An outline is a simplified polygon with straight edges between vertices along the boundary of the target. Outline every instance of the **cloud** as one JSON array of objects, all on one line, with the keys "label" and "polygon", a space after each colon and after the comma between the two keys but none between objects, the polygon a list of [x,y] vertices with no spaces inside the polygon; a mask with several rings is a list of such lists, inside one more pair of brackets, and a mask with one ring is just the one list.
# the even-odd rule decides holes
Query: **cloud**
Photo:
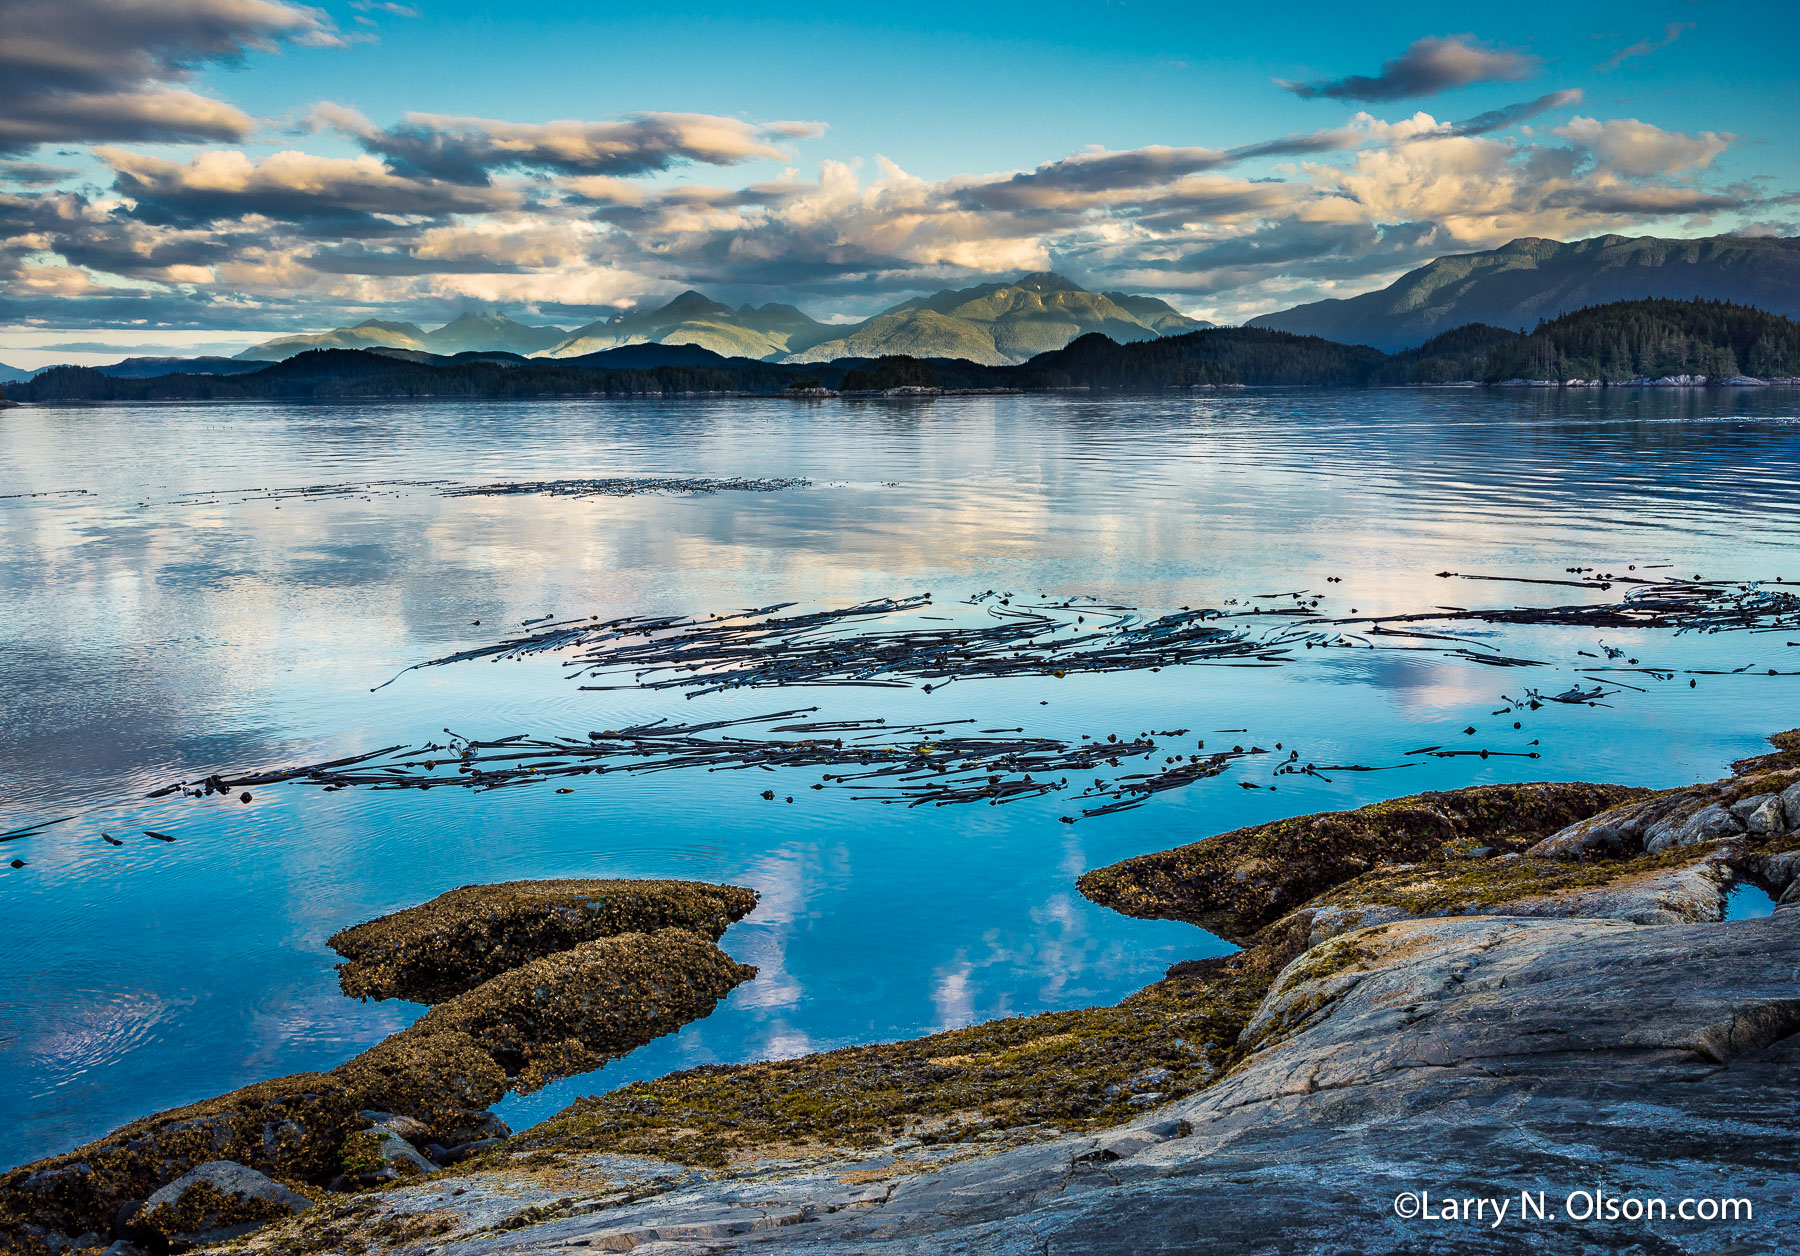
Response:
[{"label": "cloud", "polygon": [[381,216],[436,218],[459,213],[480,213],[515,207],[522,200],[517,191],[416,179],[394,174],[373,157],[327,158],[292,150],[275,153],[259,163],[239,151],[210,151],[183,163],[109,147],[97,147],[93,152],[114,171],[114,191],[134,201],[136,216],[154,223],[199,223],[253,216],[297,222],[316,220],[341,223]]},{"label": "cloud", "polygon": [[688,162],[727,167],[755,159],[785,159],[788,155],[775,140],[813,137],[824,132],[822,124],[802,122],[751,123],[738,119],[695,113],[640,112],[612,121],[557,121],[538,124],[419,113],[408,113],[398,125],[382,129],[353,109],[327,102],[314,107],[308,119],[312,127],[343,132],[399,173],[466,184],[485,184],[494,172],[505,169],[547,171],[580,176],[633,176],[663,171]]},{"label": "cloud", "polygon": [[[837,160],[734,186],[639,176],[647,162],[707,160],[718,169],[747,148],[778,144],[786,128],[697,115],[632,115],[616,123],[527,126],[441,118],[434,132],[472,145],[457,161],[398,162],[377,150],[332,158],[295,150],[260,157],[225,148],[180,160],[109,146],[95,152],[114,175],[107,193],[0,191],[0,321],[80,326],[315,328],[376,316],[415,317],[467,298],[578,320],[643,295],[697,286],[727,301],[793,301],[821,314],[867,314],[905,295],[1020,270],[1062,269],[1088,286],[1168,294],[1208,318],[1235,319],[1280,305],[1365,290],[1435,256],[1492,247],[1523,235],[1574,238],[1677,221],[1684,232],[1720,216],[1765,216],[1779,198],[1758,186],[1717,186],[1707,167],[1733,136],[1668,132],[1633,119],[1572,118],[1556,130],[1502,132],[1544,112],[1577,104],[1576,92],[1556,92],[1455,122],[1422,111],[1388,120],[1361,111],[1338,128],[1226,148],[1184,144],[1079,151],[1024,171],[924,179],[879,156],[866,170]],[[389,137],[359,115],[341,110],[313,124]],[[1282,162],[1256,171],[1234,167],[1263,159]]]},{"label": "cloud", "polygon": [[1694,135],[1666,130],[1636,119],[1599,120],[1579,115],[1552,132],[1591,151],[1599,165],[1612,172],[1630,176],[1670,175],[1690,168],[1704,169],[1739,137],[1730,133],[1709,131]]},{"label": "cloud", "polygon": [[277,0],[14,0],[6,6],[6,37],[0,40],[0,153],[23,153],[42,142],[101,141],[210,141],[243,139],[251,130],[252,120],[234,106],[173,86],[189,80],[201,65],[240,63],[251,50],[271,50],[283,44],[336,45],[343,42],[327,16],[316,9]]},{"label": "cloud", "polygon": [[396,0],[350,0],[350,8],[363,13],[379,12],[406,18],[417,18],[423,15],[421,10],[414,5],[394,2]]},{"label": "cloud", "polygon": [[1548,93],[1531,101],[1518,103],[1482,113],[1464,121],[1447,124],[1440,133],[1447,136],[1474,136],[1488,134],[1517,124],[1545,112],[1581,104],[1584,94],[1579,88]]},{"label": "cloud", "polygon": [[0,180],[24,186],[48,186],[59,182],[77,172],[73,168],[28,161],[10,160],[0,162]]},{"label": "cloud", "polygon": [[1542,63],[1533,56],[1509,50],[1484,48],[1467,36],[1422,38],[1410,45],[1402,55],[1385,62],[1377,76],[1355,76],[1309,83],[1277,79],[1278,85],[1300,97],[1379,102],[1434,95],[1443,91],[1480,82],[1523,80],[1537,75]]},{"label": "cloud", "polygon": [[1638,41],[1621,49],[1593,68],[1598,71],[1610,72],[1628,60],[1648,56],[1674,43],[1687,31],[1693,29],[1694,22],[1672,22],[1665,25],[1661,39],[1656,40],[1646,39]]}]

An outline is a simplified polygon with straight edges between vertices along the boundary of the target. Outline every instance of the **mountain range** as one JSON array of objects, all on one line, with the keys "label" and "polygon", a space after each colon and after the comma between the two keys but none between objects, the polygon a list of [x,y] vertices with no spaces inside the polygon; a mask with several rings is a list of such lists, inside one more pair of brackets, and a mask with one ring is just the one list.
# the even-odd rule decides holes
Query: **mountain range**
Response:
[{"label": "mountain range", "polygon": [[374,349],[387,348],[447,355],[473,351],[499,351],[528,354],[544,351],[561,342],[568,334],[564,328],[521,324],[504,314],[469,311],[429,333],[411,322],[396,322],[373,319],[325,332],[276,338],[235,355],[240,360],[281,361],[308,350],[324,348]]},{"label": "mountain range", "polygon": [[428,332],[414,324],[373,319],[326,332],[277,338],[239,353],[240,360],[284,360],[306,350],[324,348],[379,349],[449,355],[474,351],[498,351],[565,359],[637,344],[694,344],[724,356],[793,363],[895,354],[964,359],[986,365],[1016,364],[1094,331],[1123,343],[1194,330],[1212,325],[1188,318],[1158,298],[1114,292],[1093,293],[1054,273],[1045,272],[905,301],[859,324],[826,324],[787,304],[728,306],[691,290],[654,309],[630,311],[574,329],[528,326],[499,313],[466,313],[446,326]]},{"label": "mountain range", "polygon": [[1212,325],[1185,317],[1158,298],[1091,292],[1052,272],[1039,272],[1008,283],[992,283],[910,300],[789,356],[786,361],[804,363],[905,354],[916,357],[953,357],[985,365],[1019,364],[1045,351],[1061,348],[1083,335],[1098,332],[1121,344],[1195,330]]},{"label": "mountain range", "polygon": [[1251,319],[1247,325],[1369,345],[1388,351],[1414,346],[1447,329],[1475,322],[1515,330],[1530,330],[1537,322],[1590,306],[1651,297],[1720,299],[1790,317],[1800,316],[1800,238],[1720,236],[1689,240],[1609,235],[1569,243],[1525,237],[1490,251],[1443,257],[1405,275],[1385,288],[1351,298],[1315,302]]},{"label": "mountain range", "polygon": [[[1043,272],[907,300],[859,323],[826,324],[787,304],[729,306],[690,290],[661,306],[630,311],[574,329],[523,324],[499,312],[468,312],[430,332],[412,323],[374,319],[320,333],[280,337],[237,354],[240,362],[282,361],[309,349],[342,348],[439,358],[474,352],[569,359],[640,345],[691,345],[721,356],[784,364],[809,364],[897,355],[1012,366],[1096,332],[1123,345],[1211,328],[1152,296],[1086,290],[1058,274]],[[1474,324],[1518,332],[1578,308],[1649,297],[1719,299],[1800,318],[1800,238],[1719,236],[1690,240],[1608,235],[1572,243],[1526,237],[1492,250],[1438,258],[1381,289],[1350,298],[1315,302],[1251,319],[1247,325],[1392,351],[1412,348],[1451,328]],[[149,375],[165,369],[203,369],[155,359],[134,359],[107,370]],[[0,367],[0,381],[34,373]]]}]

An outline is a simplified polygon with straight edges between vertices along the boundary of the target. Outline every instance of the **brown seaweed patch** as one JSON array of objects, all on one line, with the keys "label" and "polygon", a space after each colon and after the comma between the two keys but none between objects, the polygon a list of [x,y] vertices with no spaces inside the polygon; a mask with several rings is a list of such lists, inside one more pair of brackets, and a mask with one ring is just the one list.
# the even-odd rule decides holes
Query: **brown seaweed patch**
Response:
[{"label": "brown seaweed patch", "polygon": [[510,969],[598,938],[676,927],[717,940],[729,925],[755,909],[756,892],[737,886],[672,880],[652,881],[566,879],[512,882],[455,889],[420,905],[338,932],[328,944],[347,959],[338,969],[341,989],[353,998],[402,998],[431,1004],[451,999]]},{"label": "brown seaweed patch", "polygon": [[434,1042],[445,1035],[466,1036],[504,1069],[514,1089],[529,1093],[553,1080],[591,1070],[711,1012],[734,987],[756,975],[756,968],[737,963],[706,938],[684,929],[668,928],[655,932],[598,938],[510,970],[433,1009],[398,1039]]},{"label": "brown seaweed patch", "polygon": [[1078,888],[1092,901],[1134,917],[1184,920],[1240,944],[1306,901],[1385,862],[1414,862],[1483,845],[1499,850],[1520,850],[1560,829],[1649,791],[1586,783],[1537,783],[1483,786],[1409,796],[1345,812],[1320,813],[1251,826],[1170,850],[1141,856],[1084,874]]}]

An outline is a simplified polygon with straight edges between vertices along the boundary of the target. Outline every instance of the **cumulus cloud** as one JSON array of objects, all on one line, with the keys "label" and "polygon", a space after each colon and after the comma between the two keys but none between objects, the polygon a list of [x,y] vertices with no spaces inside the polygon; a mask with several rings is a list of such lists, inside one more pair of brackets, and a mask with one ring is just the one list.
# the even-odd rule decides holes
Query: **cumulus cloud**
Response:
[{"label": "cumulus cloud", "polygon": [[1630,176],[1669,175],[1691,168],[1704,170],[1739,137],[1729,133],[1708,131],[1693,135],[1669,131],[1635,119],[1600,120],[1579,115],[1552,133],[1570,140],[1592,152],[1599,165],[1612,172]]},{"label": "cumulus cloud", "polygon": [[688,115],[633,115],[615,124],[511,124],[414,116],[403,123],[469,144],[461,155],[414,159],[380,151],[395,135],[346,110],[313,117],[314,125],[374,139],[355,157],[212,150],[181,161],[110,146],[95,150],[114,176],[107,193],[0,191],[0,319],[23,322],[56,314],[62,327],[122,320],[169,327],[321,327],[375,315],[404,317],[470,298],[579,319],[650,293],[697,286],[731,300],[793,300],[819,312],[867,313],[903,295],[1018,270],[1063,269],[1090,286],[1169,294],[1205,316],[1232,319],[1284,304],[1365,290],[1437,255],[1489,247],[1529,234],[1565,238],[1766,211],[1772,195],[1751,186],[1716,186],[1708,167],[1732,136],[1667,132],[1638,121],[1574,117],[1552,131],[1509,132],[1518,122],[1579,103],[1576,92],[1556,92],[1455,122],[1422,112],[1390,120],[1359,112],[1339,128],[1231,147],[1157,145],[1128,150],[1088,149],[1018,172],[923,178],[879,157],[867,169],[839,161],[733,186],[639,177],[660,162],[705,162],[716,168],[809,129]]},{"label": "cumulus cloud", "polygon": [[1434,95],[1443,91],[1480,82],[1523,80],[1537,75],[1542,63],[1537,58],[1516,51],[1483,47],[1468,36],[1422,38],[1411,45],[1398,57],[1386,61],[1376,76],[1355,76],[1311,82],[1276,80],[1278,85],[1300,97],[1379,102]]},{"label": "cumulus cloud", "polygon": [[249,51],[272,49],[282,44],[335,45],[344,42],[326,15],[317,9],[273,0],[13,0],[6,6],[5,37],[0,39],[0,153],[20,154],[43,142],[94,141],[208,141],[241,139],[251,131],[252,120],[234,106],[176,87],[206,63],[239,63]]},{"label": "cumulus cloud", "polygon": [[803,122],[750,123],[739,119],[696,113],[640,112],[612,121],[557,121],[538,124],[410,112],[396,125],[380,129],[356,110],[327,102],[314,107],[308,119],[314,127],[346,134],[397,172],[458,183],[485,184],[495,171],[506,169],[548,171],[577,176],[633,176],[662,171],[688,162],[727,167],[755,159],[783,159],[788,155],[776,141],[821,135],[822,124]]},{"label": "cumulus cloud", "polygon": [[1610,72],[1628,60],[1645,57],[1673,44],[1687,31],[1694,28],[1694,22],[1671,22],[1666,24],[1660,39],[1643,39],[1620,49],[1594,68],[1601,72]]}]

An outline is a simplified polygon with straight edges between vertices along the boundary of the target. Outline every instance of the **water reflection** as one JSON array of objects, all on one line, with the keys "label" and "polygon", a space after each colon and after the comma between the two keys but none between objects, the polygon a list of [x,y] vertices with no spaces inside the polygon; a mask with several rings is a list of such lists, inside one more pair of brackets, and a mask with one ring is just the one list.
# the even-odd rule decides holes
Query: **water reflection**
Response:
[{"label": "water reflection", "polygon": [[[929,589],[946,601],[992,587],[1096,596],[1159,609],[1311,586],[1369,614],[1458,601],[1559,601],[1569,590],[1456,586],[1432,575],[1443,569],[1554,576],[1570,565],[1666,564],[1715,576],[1800,575],[1795,394],[1771,390],[1575,393],[1391,390],[1117,402],[1066,398],[963,399],[922,406],[581,402],[24,408],[0,418],[0,492],[90,489],[88,495],[0,499],[0,828],[74,812],[81,818],[9,846],[27,866],[0,870],[0,942],[12,962],[0,998],[0,1111],[13,1161],[37,1157],[139,1115],[282,1072],[333,1065],[418,1014],[408,1004],[355,1004],[337,994],[325,938],[339,927],[467,883],[529,876],[662,875],[734,880],[762,890],[763,906],[726,936],[725,948],[763,971],[712,1016],[600,1072],[510,1104],[526,1120],[591,1090],[701,1062],[787,1055],[1024,1012],[1116,999],[1176,960],[1223,949],[1197,930],[1101,913],[1072,892],[1081,869],[1238,825],[1423,788],[1534,776],[1658,783],[1712,775],[1791,719],[1794,680],[1738,676],[1620,695],[1613,706],[1535,712],[1518,734],[1491,713],[1518,677],[1433,656],[1341,653],[1282,671],[1194,670],[952,685],[948,690],[725,694],[580,693],[554,658],[433,669],[371,694],[404,665],[492,638],[494,626],[550,614],[696,612],[793,600],[824,606]],[[768,781],[797,804],[764,804],[745,774],[592,779],[575,792],[377,794],[260,790],[251,805],[143,800],[147,789],[196,770],[288,763],[457,731],[574,733],[659,717],[722,718],[817,702],[824,718],[975,719],[1063,736],[1156,728],[1251,728],[1323,762],[1373,761],[1478,726],[1498,744],[1540,742],[1543,760],[1433,761],[1387,773],[1240,791],[1229,775],[1121,815],[1064,827],[1057,798],[1010,806],[905,810]],[[212,490],[391,479],[484,481],[653,474],[806,476],[814,486],[780,493],[614,499],[446,498],[418,485],[371,498],[241,500]],[[1792,666],[1776,639],[1604,634],[1665,665]],[[1478,630],[1510,652],[1564,661],[1579,641],[1542,629]]]}]

